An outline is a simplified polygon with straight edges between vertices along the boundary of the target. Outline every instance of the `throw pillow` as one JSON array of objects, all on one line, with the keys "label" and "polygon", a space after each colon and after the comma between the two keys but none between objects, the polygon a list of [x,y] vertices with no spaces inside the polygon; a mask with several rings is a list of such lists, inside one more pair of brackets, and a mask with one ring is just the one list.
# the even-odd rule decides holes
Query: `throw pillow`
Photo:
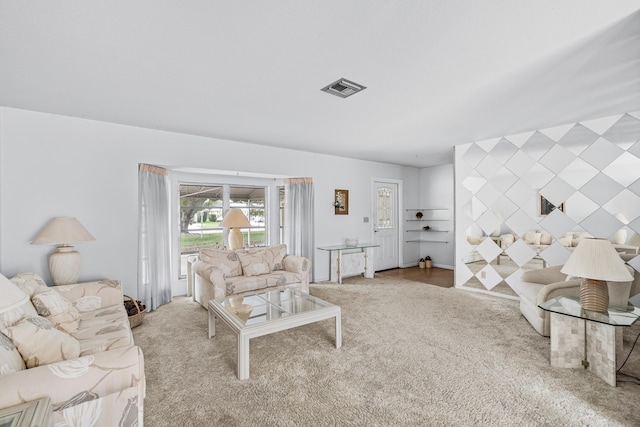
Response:
[{"label": "throw pillow", "polygon": [[58,329],[69,334],[75,334],[78,329],[80,317],[79,312],[75,306],[52,287],[42,286],[34,291],[32,298],[32,302],[36,310],[39,315],[45,317]]},{"label": "throw pillow", "polygon": [[537,234],[533,231],[527,231],[522,237],[522,239],[526,244],[531,245],[536,244],[535,241],[535,234]]},{"label": "throw pillow", "polygon": [[25,364],[20,354],[10,339],[0,332],[0,376],[25,369]]},{"label": "throw pillow", "polygon": [[573,238],[572,234],[566,234],[562,236],[557,240],[564,246],[567,247],[571,247],[572,245],[572,238]]},{"label": "throw pillow", "polygon": [[[0,327],[7,327],[15,324],[26,317],[31,317],[37,315],[37,314],[30,300],[25,298],[24,302],[18,306],[14,307],[8,311],[0,312]],[[13,279],[9,280],[0,274],[0,278],[3,279],[4,286],[15,286],[15,291],[20,290],[26,294],[29,294],[26,290],[16,284]]]},{"label": "throw pillow", "polygon": [[270,272],[269,266],[266,260],[265,261],[264,251],[260,251],[255,253],[251,253],[246,251],[237,252],[241,262],[243,271],[245,276],[255,276],[268,273]]},{"label": "throw pillow", "polygon": [[200,260],[216,267],[223,271],[226,276],[230,277],[242,275],[242,267],[236,252],[232,251],[209,249],[202,249],[199,254]]},{"label": "throw pillow", "polygon": [[551,244],[553,239],[550,233],[542,231],[540,239],[540,244],[543,245],[549,245]]},{"label": "throw pillow", "polygon": [[10,279],[10,280],[31,297],[36,289],[42,286],[46,286],[46,284],[42,278],[38,274],[34,273],[19,273]]},{"label": "throw pillow", "polygon": [[287,253],[287,249],[286,244],[279,244],[281,245],[272,246],[261,248],[251,248],[246,250],[245,252],[248,253],[256,254],[263,251],[265,261],[268,263],[270,271],[283,270],[283,260]]},{"label": "throw pillow", "polygon": [[45,318],[39,316],[23,319],[15,325],[2,330],[2,331],[12,342],[18,350],[27,367],[31,368],[56,362],[72,358],[78,357],[80,353],[80,346],[79,341],[69,335],[54,328],[51,323]]},{"label": "throw pillow", "polygon": [[541,243],[541,241],[542,233],[534,233],[533,238],[533,245],[540,245]]}]

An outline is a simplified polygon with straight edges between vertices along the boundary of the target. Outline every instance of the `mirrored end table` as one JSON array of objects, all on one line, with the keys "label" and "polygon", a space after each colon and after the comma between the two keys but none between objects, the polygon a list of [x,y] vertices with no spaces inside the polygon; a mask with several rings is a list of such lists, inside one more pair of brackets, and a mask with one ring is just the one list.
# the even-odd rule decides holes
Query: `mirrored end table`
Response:
[{"label": "mirrored end table", "polygon": [[616,386],[616,373],[623,360],[623,328],[634,324],[640,317],[640,309],[631,305],[620,309],[609,307],[608,312],[596,312],[583,309],[580,305],[579,299],[572,297],[556,297],[540,305],[541,309],[550,312],[551,347],[550,362],[551,366],[565,368],[579,368],[584,367],[612,386]]}]

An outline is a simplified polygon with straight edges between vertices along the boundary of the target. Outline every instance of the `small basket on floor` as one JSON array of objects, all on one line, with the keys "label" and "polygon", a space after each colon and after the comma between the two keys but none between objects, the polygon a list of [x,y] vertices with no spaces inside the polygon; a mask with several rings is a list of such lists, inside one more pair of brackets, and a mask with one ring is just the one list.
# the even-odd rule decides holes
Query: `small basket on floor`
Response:
[{"label": "small basket on floor", "polygon": [[134,299],[128,296],[129,295],[124,295],[125,302],[124,302],[128,312],[127,302],[130,301],[129,306],[133,305],[135,308],[135,314],[129,314],[129,317],[128,317],[131,329],[139,326],[143,322],[145,314],[144,308],[141,308],[139,303]]}]

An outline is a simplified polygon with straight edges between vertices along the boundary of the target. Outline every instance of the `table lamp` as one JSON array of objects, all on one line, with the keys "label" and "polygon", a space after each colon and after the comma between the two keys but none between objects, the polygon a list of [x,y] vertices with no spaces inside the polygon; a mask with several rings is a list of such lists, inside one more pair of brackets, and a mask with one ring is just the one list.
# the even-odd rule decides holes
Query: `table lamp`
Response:
[{"label": "table lamp", "polygon": [[49,256],[49,266],[53,281],[55,285],[61,285],[77,283],[81,267],[81,258],[79,253],[70,244],[96,240],[79,222],[76,218],[70,217],[58,217],[51,220],[36,237],[31,244],[40,245],[45,244],[58,245],[57,250]]},{"label": "table lamp", "polygon": [[614,282],[623,282],[632,281],[633,277],[626,267],[624,262],[611,243],[607,239],[589,238],[583,238],[579,243],[560,271],[566,274],[582,278],[580,289],[580,303],[583,309],[600,312],[607,312],[609,304],[607,281]]},{"label": "table lamp", "polygon": [[29,300],[29,296],[8,279],[4,276],[0,274],[0,294],[2,297],[0,300],[0,314],[8,312],[18,307]]},{"label": "table lamp", "polygon": [[250,227],[249,221],[240,208],[233,208],[228,211],[220,225],[220,226],[230,228],[228,239],[229,241],[229,246],[231,250],[239,249],[243,247],[243,236],[239,228],[242,227]]}]

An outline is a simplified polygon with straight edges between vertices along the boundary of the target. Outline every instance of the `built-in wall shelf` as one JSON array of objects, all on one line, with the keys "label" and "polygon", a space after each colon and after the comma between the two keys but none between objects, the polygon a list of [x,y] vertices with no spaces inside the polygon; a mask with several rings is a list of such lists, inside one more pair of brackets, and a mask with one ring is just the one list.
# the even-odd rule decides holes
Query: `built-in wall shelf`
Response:
[{"label": "built-in wall shelf", "polygon": [[440,240],[430,240],[420,239],[416,239],[414,240],[408,240],[405,242],[410,243],[439,243],[446,244],[450,243],[448,241]]},{"label": "built-in wall shelf", "polygon": [[412,230],[406,230],[406,232],[438,232],[447,233],[450,231],[448,230],[430,229],[426,230],[420,229],[416,229]]},{"label": "built-in wall shelf", "polygon": [[[431,221],[449,222],[450,220],[449,208],[410,208],[405,211],[409,213],[405,221],[408,223],[421,223],[427,226]],[[436,238],[419,238],[406,240],[407,243],[429,243],[448,244],[449,241],[444,234],[449,232],[449,230],[444,228],[446,224],[439,223],[440,227],[425,229],[421,227],[417,229],[414,228],[406,230],[407,233],[436,233],[432,235]],[[420,212],[426,212],[426,214],[419,215]],[[443,233],[442,235],[438,236],[438,233]]]}]

